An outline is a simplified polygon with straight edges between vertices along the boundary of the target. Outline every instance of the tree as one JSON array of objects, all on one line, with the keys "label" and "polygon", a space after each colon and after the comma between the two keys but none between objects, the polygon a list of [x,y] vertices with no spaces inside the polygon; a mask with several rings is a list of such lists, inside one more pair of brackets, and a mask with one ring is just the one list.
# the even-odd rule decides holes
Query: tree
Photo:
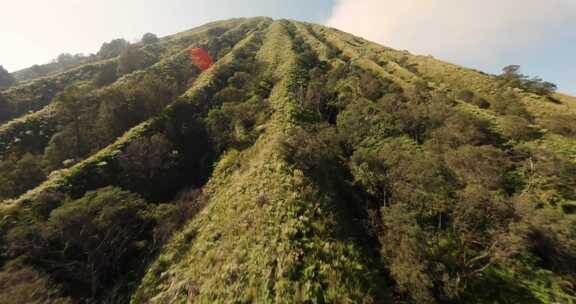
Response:
[{"label": "tree", "polygon": [[160,132],[149,137],[144,136],[133,139],[118,158],[118,162],[121,169],[119,173],[119,184],[126,189],[139,192],[149,199],[154,200],[164,199],[181,185],[179,167],[182,162],[183,155],[176,149],[171,141]]},{"label": "tree", "polygon": [[337,125],[339,131],[346,140],[350,146],[355,146],[359,144],[363,141],[377,136],[381,139],[393,136],[400,135],[402,130],[402,123],[399,118],[392,113],[381,103],[376,103],[370,100],[364,98],[360,98],[347,105],[345,109],[337,117]]},{"label": "tree", "polygon": [[151,56],[145,52],[134,45],[130,45],[123,49],[119,57],[118,62],[118,66],[117,71],[119,75],[122,75],[130,73],[136,70],[142,69],[148,66],[153,62]]},{"label": "tree", "polygon": [[431,138],[426,144],[428,147],[441,153],[447,149],[453,149],[465,144],[474,145],[488,144],[497,140],[490,130],[490,122],[484,119],[478,117],[468,112],[462,111],[456,111],[445,120],[443,126],[436,129],[431,132]]},{"label": "tree", "polygon": [[85,110],[84,100],[92,88],[87,84],[76,84],[68,87],[56,97],[59,102],[60,102],[62,115],[66,121],[70,122],[70,127],[72,130],[72,135],[74,139],[74,145],[73,149],[76,153],[75,157],[80,157],[86,152],[88,145],[88,140],[84,138],[84,134],[88,131],[85,127],[87,121],[81,118]]},{"label": "tree", "polygon": [[525,141],[530,140],[536,138],[539,134],[537,130],[533,127],[531,125],[529,121],[523,117],[511,115],[507,115],[501,118],[500,127],[504,136],[517,141]]},{"label": "tree", "polygon": [[10,263],[4,267],[0,274],[0,304],[22,304],[35,303],[58,304],[70,304],[74,302],[69,298],[61,297],[59,289],[57,285],[50,281],[49,277],[37,271],[32,267]]},{"label": "tree", "polygon": [[379,144],[379,149],[362,148],[355,151],[350,160],[350,170],[356,183],[362,186],[369,193],[375,197],[381,205],[388,205],[398,203],[402,203],[415,210],[424,210],[433,216],[444,209],[449,197],[453,182],[453,179],[440,160],[433,155],[419,150],[417,146],[410,140],[404,137],[389,139]]},{"label": "tree", "polygon": [[85,283],[92,295],[96,295],[106,283],[112,278],[123,273],[126,269],[126,259],[138,255],[139,249],[136,242],[146,238],[152,223],[146,212],[146,202],[136,194],[112,187],[108,187],[89,192],[83,197],[77,200],[67,202],[61,207],[52,212],[48,224],[48,229],[51,233],[50,238],[54,238],[57,244],[61,245],[62,257],[69,262],[67,266],[61,263],[55,263],[62,266],[63,275],[71,279],[75,277],[81,282]]},{"label": "tree", "polygon": [[542,125],[554,133],[562,135],[567,137],[576,138],[576,115],[571,113],[562,113],[554,112],[545,117],[542,121]]},{"label": "tree", "polygon": [[142,43],[146,44],[150,44],[155,43],[159,41],[159,39],[155,34],[151,33],[147,33],[145,34],[144,34],[141,40]]},{"label": "tree", "polygon": [[8,87],[11,86],[16,83],[16,81],[14,77],[2,66],[0,64],[0,89],[3,89]]},{"label": "tree", "polygon": [[98,57],[102,59],[106,59],[115,57],[119,56],[122,51],[130,45],[130,43],[124,39],[119,38],[103,44],[97,54]]},{"label": "tree", "polygon": [[499,76],[505,85],[513,87],[521,88],[529,92],[540,95],[547,96],[553,94],[557,90],[557,86],[552,83],[544,81],[538,77],[529,78],[529,76],[521,74],[519,65],[510,65],[503,68],[503,73]]},{"label": "tree", "polygon": [[19,159],[15,156],[10,156],[3,160],[0,160],[0,200],[8,198],[13,198],[33,188],[45,179],[41,158],[36,155],[26,153]]},{"label": "tree", "polygon": [[526,250],[531,252],[539,258],[539,263],[545,268],[559,273],[572,274],[576,271],[576,228],[576,220],[572,217],[563,214],[561,210],[549,208],[541,208],[541,204],[538,199],[530,195],[526,195],[515,198],[514,203],[517,214],[522,218],[509,229],[520,239]]},{"label": "tree", "polygon": [[454,171],[462,183],[466,185],[480,185],[490,190],[498,190],[503,186],[504,180],[504,175],[509,165],[502,151],[492,146],[476,146],[466,145],[445,154],[445,158],[449,168]]},{"label": "tree", "polygon": [[383,245],[381,251],[391,275],[398,286],[399,291],[408,293],[413,300],[417,303],[436,303],[432,291],[434,284],[430,271],[429,259],[427,251],[427,241],[426,236],[417,222],[415,213],[406,209],[400,204],[396,204],[382,209],[382,232],[379,237]]},{"label": "tree", "polygon": [[0,122],[2,122],[11,117],[11,111],[12,111],[10,103],[8,101],[0,91]]},{"label": "tree", "polygon": [[532,121],[533,117],[528,111],[518,95],[510,90],[504,92],[497,95],[494,99],[492,105],[492,109],[499,114],[504,115],[513,115],[521,117],[529,121]]},{"label": "tree", "polygon": [[94,83],[98,86],[104,86],[112,83],[118,78],[117,71],[117,66],[114,64],[107,64],[103,66],[102,66],[101,70],[94,76]]}]

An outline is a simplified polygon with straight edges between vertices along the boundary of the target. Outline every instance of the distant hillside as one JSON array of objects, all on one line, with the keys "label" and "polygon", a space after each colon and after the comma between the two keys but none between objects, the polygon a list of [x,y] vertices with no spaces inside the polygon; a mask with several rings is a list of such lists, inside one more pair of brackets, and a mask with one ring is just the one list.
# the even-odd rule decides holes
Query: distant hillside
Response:
[{"label": "distant hillside", "polygon": [[96,59],[14,85],[0,94],[0,303],[576,303],[576,98],[554,92],[552,84],[523,77],[511,67],[509,73],[491,75],[423,56],[387,48],[341,31],[309,23],[259,17],[218,21],[178,34],[125,47],[121,53],[104,60]]}]

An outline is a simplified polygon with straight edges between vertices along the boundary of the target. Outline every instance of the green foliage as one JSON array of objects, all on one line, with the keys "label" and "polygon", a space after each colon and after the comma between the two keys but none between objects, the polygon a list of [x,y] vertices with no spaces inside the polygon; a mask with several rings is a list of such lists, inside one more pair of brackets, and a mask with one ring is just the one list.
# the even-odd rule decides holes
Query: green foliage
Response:
[{"label": "green foliage", "polygon": [[118,77],[116,64],[109,64],[105,66],[95,75],[93,80],[96,86],[105,86],[111,84],[116,81]]},{"label": "green foliage", "polygon": [[39,184],[44,180],[45,176],[41,157],[27,153],[20,157],[13,155],[7,157],[0,161],[0,200],[16,197],[31,189]]},{"label": "green foliage", "polygon": [[449,152],[445,155],[446,161],[450,169],[454,171],[462,183],[470,185],[480,185],[489,189],[493,190],[501,188],[504,182],[504,174],[508,168],[507,160],[503,152],[492,146],[476,146],[464,145],[457,149]]},{"label": "green foliage", "polygon": [[334,127],[325,123],[323,124],[316,124],[293,130],[286,140],[282,142],[282,155],[289,163],[293,163],[300,169],[305,172],[311,173],[315,172],[330,171],[330,167],[339,162],[342,154],[342,140]]},{"label": "green foliage", "polygon": [[446,149],[453,149],[466,144],[473,145],[480,145],[484,144],[497,143],[500,139],[490,130],[491,126],[489,121],[478,117],[470,113],[462,111],[456,111],[445,120],[442,126],[436,129],[431,132],[431,137],[427,145],[431,148],[440,152]]},{"label": "green foliage", "polygon": [[472,91],[467,89],[463,90],[462,90],[458,93],[457,98],[477,106],[483,109],[489,108],[490,107],[490,103],[484,98],[477,95]]},{"label": "green foliage", "polygon": [[145,44],[150,44],[155,43],[159,41],[159,39],[155,34],[151,33],[147,33],[143,35],[141,39],[141,42]]},{"label": "green foliage", "polygon": [[130,44],[129,42],[124,39],[120,38],[119,38],[106,43],[103,43],[100,49],[97,54],[98,57],[102,59],[106,59],[116,57],[120,55]]},{"label": "green foliage", "polygon": [[538,131],[531,125],[530,121],[525,118],[520,116],[511,115],[507,115],[502,117],[502,119],[500,123],[500,127],[504,136],[513,140],[520,141],[528,141],[536,138],[540,135]]},{"label": "green foliage", "polygon": [[0,273],[0,304],[27,304],[31,303],[64,304],[68,304],[73,303],[71,299],[61,296],[57,286],[47,278],[47,276],[39,272],[28,266],[14,265],[7,265]]},{"label": "green foliage", "polygon": [[79,296],[95,296],[116,277],[124,273],[126,265],[122,266],[130,256],[135,256],[140,251],[137,242],[145,236],[150,220],[145,213],[145,203],[136,195],[114,188],[105,188],[91,193],[78,200],[65,202],[61,207],[52,211],[46,223],[29,226],[20,226],[12,229],[7,236],[9,242],[8,253],[13,256],[21,256],[29,263],[50,273],[56,281],[62,282],[67,293]]},{"label": "green foliage", "polygon": [[123,48],[118,58],[118,63],[117,74],[122,75],[127,74],[132,72],[138,70],[145,68],[153,64],[156,60],[152,55],[141,49],[133,45],[130,45]]},{"label": "green foliage", "polygon": [[16,79],[2,66],[0,64],[0,89],[4,89],[13,85],[16,83]]},{"label": "green foliage", "polygon": [[576,138],[576,115],[569,113],[559,113],[555,112],[550,114],[541,121],[542,125],[550,131],[567,137]]},{"label": "green foliage", "polygon": [[380,103],[375,103],[366,99],[359,99],[348,105],[344,111],[339,114],[337,123],[339,131],[342,132],[352,147],[360,144],[365,140],[376,137],[383,138],[393,136],[400,134],[402,122],[391,113],[386,110]]},{"label": "green foliage", "polygon": [[417,303],[435,303],[432,291],[434,285],[429,273],[429,269],[428,258],[426,250],[426,240],[425,235],[417,224],[414,213],[404,209],[401,204],[382,209],[382,228],[384,232],[380,239],[387,245],[382,248],[382,254],[385,258],[391,274],[398,286],[399,291],[409,293],[411,298]]},{"label": "green foliage", "polygon": [[557,89],[556,85],[552,83],[544,81],[538,77],[531,78],[518,72],[520,71],[520,65],[511,65],[503,68],[503,72],[499,77],[504,85],[520,88],[532,93],[540,95],[548,96],[554,93]]},{"label": "green foliage", "polygon": [[11,113],[10,112],[11,110],[10,105],[7,100],[1,92],[0,93],[0,121],[4,121],[10,117],[11,117]]},{"label": "green foliage", "polygon": [[528,120],[532,120],[532,117],[525,107],[522,103],[517,94],[511,91],[507,91],[496,96],[492,104],[492,109],[501,115],[511,115],[518,116],[524,118]]}]

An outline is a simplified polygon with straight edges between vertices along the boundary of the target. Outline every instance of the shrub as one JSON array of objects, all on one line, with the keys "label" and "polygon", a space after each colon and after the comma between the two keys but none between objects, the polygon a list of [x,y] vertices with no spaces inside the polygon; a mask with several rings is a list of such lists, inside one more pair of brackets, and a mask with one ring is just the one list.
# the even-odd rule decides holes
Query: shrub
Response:
[{"label": "shrub", "polygon": [[0,89],[3,89],[8,87],[11,86],[16,83],[16,81],[14,77],[2,66],[0,64]]},{"label": "shrub", "polygon": [[0,200],[8,198],[14,198],[33,188],[42,182],[45,178],[41,157],[26,152],[19,160],[16,156],[7,156],[4,160],[0,160]]},{"label": "shrub", "polygon": [[320,124],[308,125],[306,127],[293,130],[289,136],[282,143],[282,155],[289,162],[294,164],[303,171],[312,173],[327,172],[339,162],[339,157],[342,153],[341,146],[341,139],[335,128],[325,123]]},{"label": "shrub", "polygon": [[133,45],[130,45],[123,49],[119,56],[118,61],[117,74],[122,75],[127,74],[137,70],[145,68],[153,64],[156,60],[151,55]]},{"label": "shrub", "polygon": [[48,277],[29,266],[16,265],[12,263],[4,267],[0,274],[0,304],[24,304],[35,303],[58,304],[70,304],[74,302],[69,298],[62,297],[57,285],[50,281]]},{"label": "shrub", "polygon": [[465,145],[457,149],[446,153],[445,158],[450,169],[454,171],[462,183],[469,185],[480,185],[485,187],[490,190],[496,190],[502,188],[504,181],[504,175],[509,165],[504,153],[498,149],[492,146],[477,146]]},{"label": "shrub", "polygon": [[12,117],[12,111],[10,103],[8,101],[0,91],[0,122],[2,122]]},{"label": "shrub", "polygon": [[504,115],[512,115],[519,116],[530,121],[532,120],[532,117],[518,96],[514,92],[508,91],[507,92],[497,95],[491,105],[491,108],[499,114]]},{"label": "shrub", "polygon": [[355,146],[359,144],[363,141],[376,136],[380,138],[384,138],[401,134],[401,123],[399,119],[379,105],[367,99],[361,98],[350,104],[338,115],[337,120],[338,130],[351,146]]},{"label": "shrub", "polygon": [[470,90],[466,89],[465,90],[461,90],[458,94],[458,98],[462,100],[467,102],[471,102],[475,97],[475,93]]},{"label": "shrub", "polygon": [[456,111],[447,118],[442,126],[436,129],[431,131],[430,140],[425,144],[436,151],[441,152],[447,149],[453,149],[463,145],[479,145],[493,143],[499,140],[490,130],[491,125],[489,121],[480,118],[470,113],[462,111]]},{"label": "shrub", "polygon": [[106,59],[115,57],[119,55],[126,48],[130,45],[129,42],[124,39],[119,38],[121,39],[115,39],[107,43],[104,43],[101,47],[97,54],[98,57],[102,59]]},{"label": "shrub", "polygon": [[118,78],[117,71],[117,66],[114,64],[108,64],[104,66],[103,66],[101,70],[94,76],[94,80],[95,85],[100,86],[104,86],[113,83]]},{"label": "shrub", "polygon": [[413,300],[418,303],[436,303],[432,290],[434,286],[430,271],[429,259],[426,247],[427,240],[425,235],[417,223],[414,212],[404,209],[401,204],[397,204],[382,209],[382,227],[383,231],[380,238],[383,245],[381,251],[391,275],[397,285],[398,291],[408,293]]},{"label": "shrub", "polygon": [[145,33],[141,39],[141,42],[145,44],[150,44],[155,43],[159,41],[158,37],[155,34],[151,33]]},{"label": "shrub", "polygon": [[539,132],[535,128],[531,126],[530,122],[526,119],[519,116],[507,115],[502,118],[500,125],[504,136],[517,141],[525,141],[533,139],[539,136]]},{"label": "shrub", "polygon": [[572,138],[576,138],[576,115],[569,113],[559,113],[555,112],[550,114],[541,121],[542,125],[552,132],[558,134]]},{"label": "shrub", "polygon": [[51,213],[46,229],[49,234],[48,239],[60,245],[61,255],[53,257],[47,256],[48,261],[44,261],[39,257],[30,257],[44,267],[51,268],[53,273],[58,279],[70,284],[78,284],[86,288],[93,296],[104,291],[104,288],[129,269],[130,262],[135,262],[143,252],[139,246],[138,242],[149,238],[148,234],[152,221],[146,212],[146,202],[137,195],[117,188],[109,187],[90,192],[83,197],[77,200],[67,202],[61,207]]},{"label": "shrub", "polygon": [[561,210],[546,208],[541,208],[538,200],[533,197],[528,196],[515,200],[516,211],[523,219],[513,226],[512,230],[524,243],[527,248],[540,259],[540,263],[546,268],[561,273],[574,273],[576,269],[576,232],[574,228],[576,224],[574,218],[563,214]]},{"label": "shrub", "polygon": [[237,89],[243,89],[251,80],[252,76],[249,74],[245,72],[239,71],[241,72],[236,72],[233,76],[228,79],[228,84],[232,86]]},{"label": "shrub", "polygon": [[259,127],[269,118],[268,104],[263,100],[258,97],[254,97],[248,101],[242,102],[230,102],[224,103],[221,107],[210,110],[205,120],[208,132],[220,150],[224,150],[231,147],[238,148],[243,148],[248,144],[254,142],[259,134]]},{"label": "shrub", "polygon": [[557,90],[557,86],[551,82],[543,81],[541,78],[537,77],[530,78],[526,75],[519,73],[520,69],[520,65],[510,65],[503,68],[503,73],[499,77],[503,84],[514,87],[521,88],[527,91],[532,93],[541,95],[548,96],[552,94]]},{"label": "shrub", "polygon": [[445,206],[453,183],[452,178],[439,159],[430,154],[422,151],[409,140],[405,138],[391,138],[381,143],[378,149],[364,148],[356,150],[350,159],[350,169],[355,181],[375,197],[378,202],[385,205],[397,203],[402,203],[411,208],[429,211],[433,216]]}]

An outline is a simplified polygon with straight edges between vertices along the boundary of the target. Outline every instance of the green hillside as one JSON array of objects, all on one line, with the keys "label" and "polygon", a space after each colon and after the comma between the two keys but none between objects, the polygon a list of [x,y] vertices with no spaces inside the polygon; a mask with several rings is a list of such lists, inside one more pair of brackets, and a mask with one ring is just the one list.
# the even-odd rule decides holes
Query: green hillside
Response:
[{"label": "green hillside", "polygon": [[[490,75],[434,59],[394,50],[334,29],[307,23],[258,17],[220,21],[148,43],[133,44],[116,57],[90,62],[19,83],[0,92],[0,303],[576,303],[576,98],[548,91],[539,83],[524,82],[519,74]],[[215,63],[204,72],[190,59],[188,48],[202,48],[211,55]]]}]

